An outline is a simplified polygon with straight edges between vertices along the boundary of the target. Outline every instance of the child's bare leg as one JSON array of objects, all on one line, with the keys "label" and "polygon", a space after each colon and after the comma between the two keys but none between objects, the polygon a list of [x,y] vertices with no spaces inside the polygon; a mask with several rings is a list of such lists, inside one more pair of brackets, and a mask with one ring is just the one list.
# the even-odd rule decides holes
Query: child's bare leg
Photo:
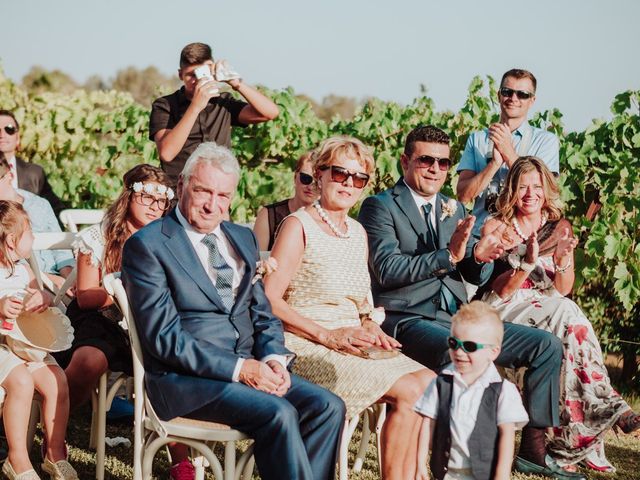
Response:
[{"label": "child's bare leg", "polygon": [[101,375],[108,370],[108,362],[103,352],[97,348],[90,346],[81,346],[73,354],[70,364],[66,368],[65,373],[68,380],[69,390],[69,396],[74,407],[81,405],[91,398],[91,393],[96,387]]},{"label": "child's bare leg", "polygon": [[16,473],[21,473],[33,468],[30,461],[27,449],[27,432],[33,398],[34,388],[33,380],[26,366],[22,364],[14,367],[2,384],[6,394],[3,410],[3,418],[8,447],[8,460]]},{"label": "child's bare leg", "polygon": [[69,414],[69,403],[68,388],[64,372],[58,365],[49,365],[32,372],[35,388],[43,398],[43,414],[44,434],[47,446],[46,457],[53,462],[66,459],[65,444],[65,438]]}]

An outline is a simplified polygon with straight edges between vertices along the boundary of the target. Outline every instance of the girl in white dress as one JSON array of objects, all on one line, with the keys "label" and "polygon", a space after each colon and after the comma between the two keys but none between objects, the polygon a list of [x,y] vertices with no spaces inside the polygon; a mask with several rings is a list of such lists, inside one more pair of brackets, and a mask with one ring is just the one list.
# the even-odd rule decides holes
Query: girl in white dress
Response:
[{"label": "girl in white dress", "polygon": [[34,388],[43,397],[43,410],[44,437],[46,445],[42,468],[53,480],[77,480],[78,476],[66,459],[65,436],[69,412],[68,389],[65,374],[50,354],[33,348],[14,351],[10,345],[14,345],[7,335],[15,327],[11,322],[23,312],[43,313],[51,303],[51,296],[38,288],[33,272],[23,260],[30,255],[33,241],[33,235],[27,214],[20,204],[10,201],[0,201],[0,317],[5,327],[0,332],[0,384],[6,393],[2,415],[8,444],[8,457],[1,470],[9,479],[36,480],[40,478],[33,468],[27,449],[27,433]]}]

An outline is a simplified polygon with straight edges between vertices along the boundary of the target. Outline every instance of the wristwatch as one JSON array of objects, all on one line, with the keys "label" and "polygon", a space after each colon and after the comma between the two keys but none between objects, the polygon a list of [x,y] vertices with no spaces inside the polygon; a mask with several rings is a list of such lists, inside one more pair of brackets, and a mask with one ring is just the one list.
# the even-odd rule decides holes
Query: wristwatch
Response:
[{"label": "wristwatch", "polygon": [[448,248],[447,251],[449,255],[449,261],[453,267],[456,267],[457,262],[455,261],[451,252]]}]

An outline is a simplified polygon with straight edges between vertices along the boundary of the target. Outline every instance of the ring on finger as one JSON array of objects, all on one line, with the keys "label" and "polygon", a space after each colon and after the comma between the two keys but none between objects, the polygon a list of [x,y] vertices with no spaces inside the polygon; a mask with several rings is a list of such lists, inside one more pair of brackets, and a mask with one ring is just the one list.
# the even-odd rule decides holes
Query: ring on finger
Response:
[{"label": "ring on finger", "polygon": [[353,338],[351,337],[347,337],[347,342],[350,344],[352,344]]}]

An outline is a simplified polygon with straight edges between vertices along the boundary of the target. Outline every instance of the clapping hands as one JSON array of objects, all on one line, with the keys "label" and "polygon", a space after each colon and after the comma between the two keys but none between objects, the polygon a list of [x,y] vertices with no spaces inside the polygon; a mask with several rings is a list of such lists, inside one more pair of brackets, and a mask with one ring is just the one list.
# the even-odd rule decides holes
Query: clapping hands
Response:
[{"label": "clapping hands", "polygon": [[504,251],[504,246],[502,242],[503,235],[506,228],[505,224],[501,222],[495,230],[487,233],[485,232],[474,248],[474,257],[477,262],[484,263],[490,263],[501,256]]},{"label": "clapping hands", "polygon": [[563,264],[562,260],[568,257],[570,262],[573,255],[573,252],[578,243],[578,240],[572,236],[570,231],[568,227],[565,227],[562,231],[561,235],[559,239],[553,256],[554,258],[554,262],[558,265]]}]

